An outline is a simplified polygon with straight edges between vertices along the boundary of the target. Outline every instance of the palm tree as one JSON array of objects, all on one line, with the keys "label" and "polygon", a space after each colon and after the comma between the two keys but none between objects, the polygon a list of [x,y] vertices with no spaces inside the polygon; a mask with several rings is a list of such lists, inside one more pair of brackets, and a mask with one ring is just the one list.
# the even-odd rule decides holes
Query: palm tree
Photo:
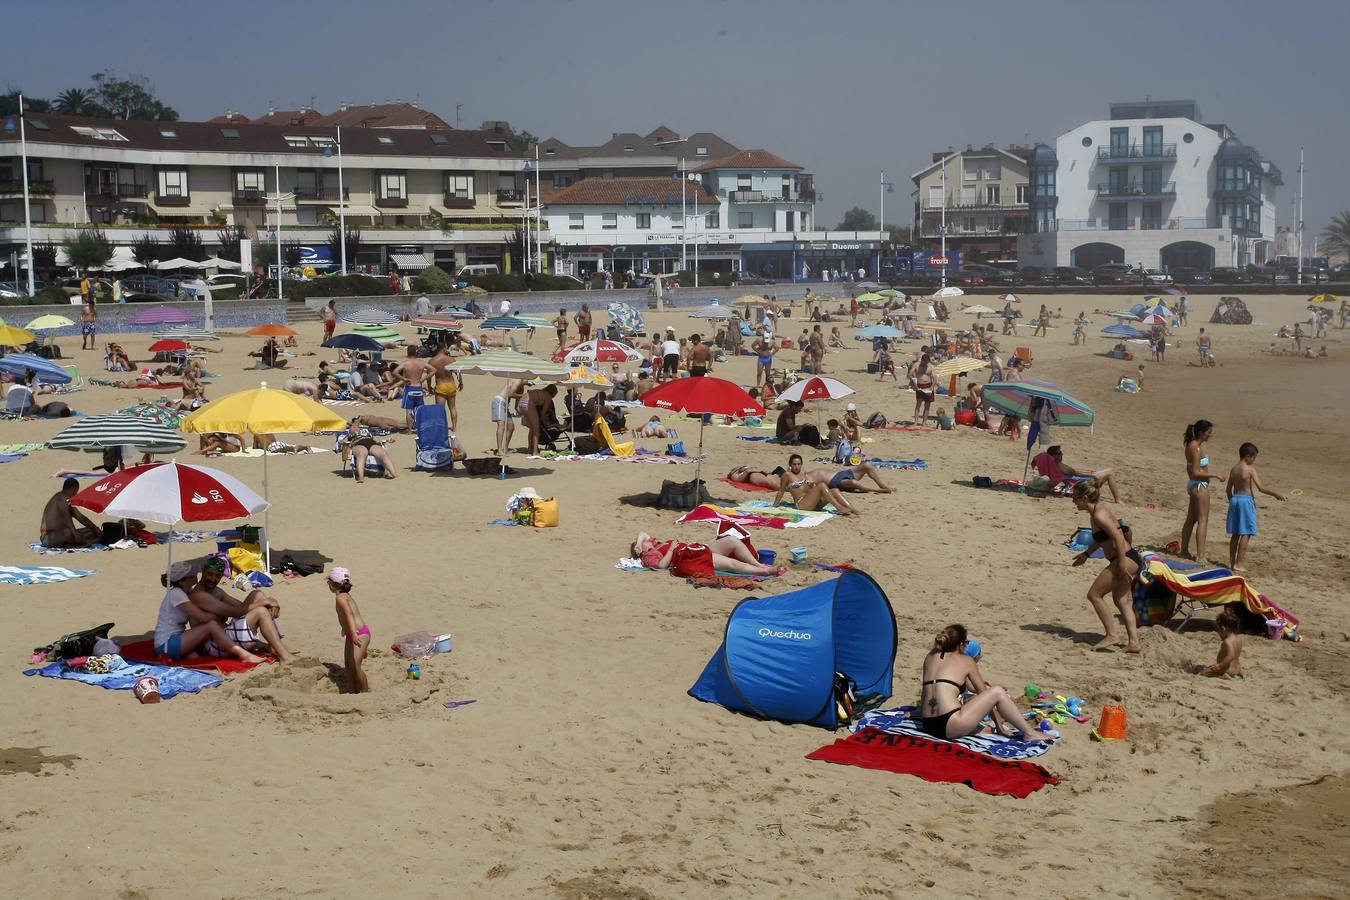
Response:
[{"label": "palm tree", "polygon": [[1332,218],[1330,222],[1323,230],[1320,237],[1322,248],[1332,254],[1350,256],[1350,211],[1340,213]]},{"label": "palm tree", "polygon": [[89,114],[89,108],[93,102],[93,94],[88,90],[80,88],[71,88],[60,93],[55,100],[55,106],[58,113],[69,115],[82,115]]}]

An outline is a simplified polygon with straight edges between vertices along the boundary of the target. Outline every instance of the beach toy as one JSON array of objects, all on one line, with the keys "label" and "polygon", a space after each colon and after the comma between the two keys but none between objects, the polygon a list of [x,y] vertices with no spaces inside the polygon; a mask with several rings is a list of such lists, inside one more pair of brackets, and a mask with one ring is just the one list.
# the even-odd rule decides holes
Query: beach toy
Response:
[{"label": "beach toy", "polygon": [[1120,740],[1126,738],[1127,726],[1127,719],[1126,710],[1122,706],[1105,705],[1100,716],[1098,727],[1093,730],[1093,736],[1099,740]]},{"label": "beach toy", "polygon": [[776,552],[771,550],[758,550],[758,556],[759,562],[764,565],[773,565],[776,560]]},{"label": "beach toy", "polygon": [[1042,692],[1039,687],[1032,683],[1028,683],[1024,688],[1024,694],[1028,700],[1035,700],[1039,698]]},{"label": "beach toy", "polygon": [[157,703],[161,701],[158,679],[153,676],[147,676],[137,680],[133,686],[133,692],[138,701],[144,704]]},{"label": "beach toy", "polygon": [[435,637],[435,651],[438,653],[448,653],[452,651],[452,633],[445,633]]},{"label": "beach toy", "polygon": [[1145,508],[1149,510],[1157,510],[1157,504],[1152,501],[1147,501],[1145,504]]},{"label": "beach toy", "polygon": [[1289,496],[1294,497],[1304,496],[1304,490],[1296,488],[1289,491]]},{"label": "beach toy", "polygon": [[968,639],[964,654],[973,659],[978,660],[982,654],[982,645],[977,641]]},{"label": "beach toy", "polygon": [[406,680],[420,680],[421,674],[419,663],[411,663],[409,666],[407,671]]},{"label": "beach toy", "polygon": [[799,547],[790,548],[789,551],[793,563],[798,564],[805,562],[807,558],[808,552],[807,548],[803,546]]}]

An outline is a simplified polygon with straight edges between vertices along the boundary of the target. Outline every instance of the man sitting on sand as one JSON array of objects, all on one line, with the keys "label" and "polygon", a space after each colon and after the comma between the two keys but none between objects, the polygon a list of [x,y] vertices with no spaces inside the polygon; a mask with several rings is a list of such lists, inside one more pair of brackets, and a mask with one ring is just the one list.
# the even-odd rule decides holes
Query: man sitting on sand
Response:
[{"label": "man sitting on sand", "polygon": [[[259,590],[253,590],[242,601],[226,593],[220,586],[226,563],[219,557],[211,557],[205,561],[199,580],[188,593],[191,601],[197,608],[213,616],[224,624],[224,631],[231,641],[246,650],[262,649],[258,645],[266,644],[282,664],[293,662],[297,657],[284,645],[274,620],[281,613],[278,601]],[[227,649],[208,642],[206,648],[211,655],[221,657],[231,655]]]},{"label": "man sitting on sand", "polygon": [[1054,490],[1063,490],[1078,481],[1089,481],[1099,487],[1104,486],[1111,490],[1112,502],[1119,503],[1120,497],[1114,478],[1114,472],[1110,469],[1104,469],[1089,473],[1080,472],[1063,461],[1062,447],[1054,445],[1032,459],[1032,465],[1038,473],[1050,480],[1049,489]]},{"label": "man sitting on sand", "polygon": [[[79,481],[74,478],[66,478],[61,489],[48,500],[41,518],[39,543],[46,548],[69,548],[84,547],[97,543],[101,536],[101,529],[97,526],[78,509],[71,506],[70,501],[80,489]],[[82,523],[82,527],[75,527],[76,518]]]}]

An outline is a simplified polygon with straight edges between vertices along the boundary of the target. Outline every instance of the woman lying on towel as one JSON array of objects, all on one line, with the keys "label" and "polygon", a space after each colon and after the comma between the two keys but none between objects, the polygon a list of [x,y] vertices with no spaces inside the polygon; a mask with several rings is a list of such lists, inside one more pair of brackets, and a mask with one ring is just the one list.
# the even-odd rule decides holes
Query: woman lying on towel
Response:
[{"label": "woman lying on towel", "polygon": [[780,477],[783,471],[780,466],[771,473],[767,473],[756,467],[745,465],[740,465],[729,471],[726,477],[729,482],[754,485],[771,489],[778,489],[780,482]]},{"label": "woman lying on towel", "polygon": [[1143,564],[1140,555],[1132,546],[1129,526],[1115,516],[1100,497],[1100,486],[1095,480],[1075,482],[1072,492],[1074,505],[1080,510],[1089,512],[1093,543],[1075,558],[1073,566],[1082,566],[1096,549],[1101,548],[1108,564],[1098,575],[1088,590],[1087,597],[1102,623],[1105,633],[1104,638],[1093,646],[1093,650],[1110,651],[1121,644],[1113,617],[1104,597],[1110,592],[1124,623],[1127,641],[1125,648],[1127,653],[1140,653],[1131,587]]},{"label": "woman lying on towel", "polygon": [[[940,631],[922,665],[921,710],[923,731],[933,737],[946,740],[976,734],[986,716],[992,713],[997,721],[1000,716],[1020,732],[1022,740],[1029,742],[1050,741],[1053,736],[1036,730],[1024,719],[1005,687],[987,684],[980,674],[976,660],[966,655],[967,631],[963,625],[953,624]],[[968,701],[962,701],[967,685],[974,694]]]},{"label": "woman lying on towel", "polygon": [[640,532],[630,548],[633,557],[640,559],[644,566],[654,569],[668,569],[679,578],[703,575],[712,576],[720,573],[759,576],[776,576],[786,572],[788,568],[760,564],[747,542],[731,535],[725,535],[714,540],[710,545],[669,541],[660,542],[645,533]]}]

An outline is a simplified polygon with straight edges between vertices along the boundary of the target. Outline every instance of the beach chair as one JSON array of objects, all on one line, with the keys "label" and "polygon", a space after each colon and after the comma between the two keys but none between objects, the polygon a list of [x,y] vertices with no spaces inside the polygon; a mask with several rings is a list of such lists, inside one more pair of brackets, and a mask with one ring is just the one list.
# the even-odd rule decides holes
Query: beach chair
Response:
[{"label": "beach chair", "polygon": [[84,381],[79,371],[78,366],[72,365],[62,366],[71,377],[71,381],[68,387],[75,388],[82,388],[84,385]]},{"label": "beach chair", "polygon": [[453,468],[457,440],[450,432],[446,407],[440,404],[418,406],[414,411],[414,419],[416,427],[416,456],[415,469],[429,471]]},{"label": "beach chair", "polygon": [[[364,467],[366,474],[383,477],[385,470],[382,464],[372,455],[367,455]],[[356,462],[354,454],[350,454],[343,468],[350,469],[354,476],[356,470]],[[340,455],[342,451],[342,444],[340,436],[335,442],[333,450]]]},{"label": "beach chair", "polygon": [[1027,347],[1017,347],[1014,351],[1014,355],[1023,361],[1023,367],[1028,368],[1033,364],[1033,354],[1031,348]]},{"label": "beach chair", "polygon": [[3,414],[4,418],[22,418],[30,412],[34,405],[34,399],[32,391],[28,387],[21,385],[14,385],[7,394]]},{"label": "beach chair", "polygon": [[631,457],[635,455],[635,442],[616,443],[608,422],[601,416],[597,416],[592,429],[592,436],[610,450],[615,456],[624,457]]}]

